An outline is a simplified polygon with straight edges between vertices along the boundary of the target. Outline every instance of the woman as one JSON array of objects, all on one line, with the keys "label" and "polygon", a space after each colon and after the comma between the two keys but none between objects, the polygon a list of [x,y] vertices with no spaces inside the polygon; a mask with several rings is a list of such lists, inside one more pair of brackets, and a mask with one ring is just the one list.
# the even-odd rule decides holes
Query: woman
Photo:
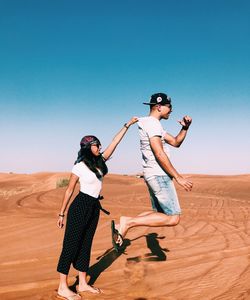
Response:
[{"label": "woman", "polygon": [[[64,222],[65,212],[69,201],[73,193],[77,182],[80,181],[80,191],[69,207],[62,252],[59,260],[57,270],[60,274],[60,280],[58,290],[57,298],[72,300],[81,299],[80,293],[86,291],[93,293],[100,293],[100,289],[87,285],[86,276],[89,265],[92,242],[95,231],[98,223],[100,208],[99,197],[102,186],[102,180],[108,171],[105,161],[108,160],[131,125],[137,122],[137,118],[133,117],[129,122],[127,122],[114,138],[110,145],[101,154],[101,142],[94,136],[87,136],[83,137],[80,143],[81,148],[78,153],[78,157],[72,170],[68,187],[65,192],[57,224],[59,228],[63,228]],[[79,285],[78,289],[79,295],[70,290],[67,283],[67,279],[71,263],[79,272]]]}]

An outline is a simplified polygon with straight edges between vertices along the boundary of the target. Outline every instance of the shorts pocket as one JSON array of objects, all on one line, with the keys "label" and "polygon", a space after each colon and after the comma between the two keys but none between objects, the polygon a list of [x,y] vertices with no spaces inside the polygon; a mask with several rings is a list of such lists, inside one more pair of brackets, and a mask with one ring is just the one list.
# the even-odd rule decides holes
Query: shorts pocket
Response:
[{"label": "shorts pocket", "polygon": [[153,177],[146,181],[148,186],[149,186],[150,190],[156,195],[161,191],[161,186],[159,182],[156,177]]}]

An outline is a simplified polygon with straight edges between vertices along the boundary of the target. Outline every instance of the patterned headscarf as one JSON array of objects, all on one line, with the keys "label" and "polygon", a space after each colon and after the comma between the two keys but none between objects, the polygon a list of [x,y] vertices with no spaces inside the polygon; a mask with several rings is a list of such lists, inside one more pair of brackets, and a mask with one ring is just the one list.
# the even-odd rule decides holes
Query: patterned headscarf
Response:
[{"label": "patterned headscarf", "polygon": [[87,135],[89,136],[84,136],[81,141],[80,144],[81,148],[86,148],[90,147],[93,143],[94,144],[100,145],[101,144],[98,138],[92,135]]},{"label": "patterned headscarf", "polygon": [[78,156],[75,162],[75,164],[81,162],[83,160],[84,156],[84,151],[87,151],[85,150],[90,149],[91,145],[94,144],[100,145],[101,144],[98,138],[94,136],[90,135],[83,137],[80,143],[81,148],[78,153]]}]

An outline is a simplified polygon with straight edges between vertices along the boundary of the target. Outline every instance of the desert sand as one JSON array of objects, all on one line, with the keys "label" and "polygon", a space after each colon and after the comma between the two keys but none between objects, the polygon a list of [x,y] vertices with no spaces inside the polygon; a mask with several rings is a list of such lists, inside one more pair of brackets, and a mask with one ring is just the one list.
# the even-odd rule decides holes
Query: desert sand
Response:
[{"label": "desert sand", "polygon": [[[102,202],[103,207],[111,212],[110,217],[102,212],[94,240],[89,273],[90,283],[102,289],[104,293],[100,295],[86,295],[84,299],[168,300],[181,299],[203,300],[214,299],[228,300],[239,299],[250,299],[250,181],[250,175],[229,176],[188,175],[194,182],[193,192],[187,192],[177,187],[182,209],[182,218],[179,226],[158,228],[139,227],[132,229],[126,237],[124,253],[116,253],[112,248],[110,230],[110,221],[114,219],[118,221],[120,215],[135,215],[150,208],[149,196],[143,179],[134,176],[108,175],[104,180],[103,194],[105,198]],[[0,223],[1,229],[0,246],[0,267],[1,271],[0,284],[0,299],[55,299],[58,278],[56,268],[64,231],[56,226],[57,217],[65,187],[56,188],[57,181],[61,178],[68,178],[70,173],[38,173],[29,175],[21,174],[0,174]],[[77,284],[77,272],[71,268],[69,280],[73,290]]]}]

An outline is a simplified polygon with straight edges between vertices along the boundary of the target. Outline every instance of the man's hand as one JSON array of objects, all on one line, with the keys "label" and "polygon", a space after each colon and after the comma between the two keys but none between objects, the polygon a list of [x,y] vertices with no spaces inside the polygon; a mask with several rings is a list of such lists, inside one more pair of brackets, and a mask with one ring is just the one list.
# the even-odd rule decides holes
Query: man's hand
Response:
[{"label": "man's hand", "polygon": [[192,187],[193,187],[193,183],[190,181],[186,179],[181,176],[179,176],[175,178],[176,182],[180,185],[187,191],[191,191]]},{"label": "man's hand", "polygon": [[192,122],[192,118],[189,116],[184,116],[182,120],[178,120],[178,121],[184,128],[188,129]]}]

